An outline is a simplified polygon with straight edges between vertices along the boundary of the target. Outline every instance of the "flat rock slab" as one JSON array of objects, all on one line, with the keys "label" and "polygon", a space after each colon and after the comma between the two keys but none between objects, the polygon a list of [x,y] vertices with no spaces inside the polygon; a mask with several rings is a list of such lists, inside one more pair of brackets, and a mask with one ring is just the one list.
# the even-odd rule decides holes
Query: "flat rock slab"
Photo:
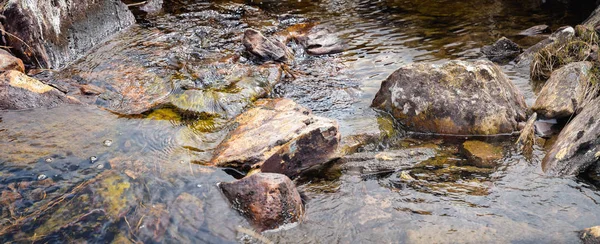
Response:
[{"label": "flat rock slab", "polygon": [[553,72],[549,80],[545,83],[534,104],[532,110],[536,112],[541,116],[548,119],[555,118],[561,118],[568,117],[574,114],[576,110],[580,108],[583,98],[583,93],[587,84],[590,83],[590,75],[593,64],[590,62],[579,62],[571,63]]},{"label": "flat rock slab", "polygon": [[270,99],[268,100],[260,100],[255,103],[255,107],[238,116],[235,120],[237,128],[230,132],[227,139],[218,146],[210,163],[215,166],[232,167],[248,170],[260,168],[262,172],[272,172],[285,174],[293,178],[307,168],[325,163],[336,157],[336,152],[340,139],[337,122],[330,119],[315,116],[307,109],[288,99]]},{"label": "flat rock slab", "polygon": [[75,100],[68,97],[64,94],[56,89],[24,74],[18,71],[11,70],[4,73],[0,74],[0,110],[11,110],[26,109],[42,107],[52,107],[60,104],[69,103],[79,103]]},{"label": "flat rock slab", "polygon": [[545,157],[542,162],[542,168],[546,174],[551,175],[563,176],[578,175],[590,167],[598,164],[600,160],[600,99],[596,99],[585,107],[562,131],[558,136],[559,137]]},{"label": "flat rock slab", "polygon": [[497,161],[503,158],[502,148],[490,144],[485,142],[472,140],[474,141],[467,141],[462,144],[461,150],[463,154],[467,157],[469,163],[476,167],[487,168],[492,168],[496,166],[496,161]]},{"label": "flat rock slab", "polygon": [[120,0],[84,0],[72,1],[58,0],[54,1],[40,0],[23,1],[19,0],[9,0],[2,13],[6,16],[6,31],[21,39],[20,41],[13,37],[8,37],[8,45],[12,47],[14,52],[27,63],[46,68],[58,69],[79,58],[86,52],[106,38],[135,23],[134,17]]},{"label": "flat rock slab", "polygon": [[473,62],[453,61],[440,65],[429,63],[416,63],[402,67],[396,71],[384,81],[371,106],[390,113],[410,131],[438,134],[465,135],[491,135],[518,132],[518,124],[526,119],[525,113],[526,107],[523,96],[497,65],[489,61],[482,61]]},{"label": "flat rock slab", "polygon": [[433,148],[412,148],[408,149],[393,150],[382,152],[365,152],[348,155],[342,158],[346,163],[341,167],[348,172],[352,173],[367,174],[371,174],[397,171],[412,168],[417,164],[436,156],[438,152]]},{"label": "flat rock slab", "polygon": [[286,176],[281,174],[267,173],[258,173],[240,180],[229,183],[220,183],[219,185],[223,192],[235,209],[242,213],[256,228],[262,231],[276,228],[284,224],[293,223],[298,221],[302,218],[304,211],[301,198],[293,182]]},{"label": "flat rock slab", "polygon": [[24,64],[21,59],[15,57],[6,51],[2,49],[0,49],[0,72],[11,70],[19,71],[24,73],[25,69]]}]

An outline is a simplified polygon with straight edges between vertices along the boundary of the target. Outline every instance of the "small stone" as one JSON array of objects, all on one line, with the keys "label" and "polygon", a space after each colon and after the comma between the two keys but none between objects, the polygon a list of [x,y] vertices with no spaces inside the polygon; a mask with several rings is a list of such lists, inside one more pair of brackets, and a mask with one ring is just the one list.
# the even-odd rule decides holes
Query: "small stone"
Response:
[{"label": "small stone", "polygon": [[97,157],[95,156],[91,156],[90,159],[91,163],[93,163],[97,161]]},{"label": "small stone", "polygon": [[202,187],[202,184],[197,184],[197,187],[200,188]]},{"label": "small stone", "polygon": [[516,58],[522,51],[521,47],[506,37],[503,37],[497,41],[492,45],[482,47],[481,52],[486,55],[487,58],[492,61],[498,63],[507,63]]},{"label": "small stone", "polygon": [[404,180],[405,181],[414,181],[415,179],[410,175],[408,171],[401,171],[400,175],[400,179]]},{"label": "small stone", "polygon": [[107,140],[109,139],[106,140],[103,142],[104,146],[109,147],[112,145],[113,141],[111,140]]},{"label": "small stone", "polygon": [[40,181],[47,179],[47,176],[43,174],[41,174],[36,178]]},{"label": "small stone", "polygon": [[45,162],[49,163],[53,162],[53,159],[52,158],[48,158],[44,160],[46,161]]},{"label": "small stone", "polygon": [[103,169],[104,169],[104,164],[99,164],[95,167],[100,170]]},{"label": "small stone", "polygon": [[491,168],[495,167],[496,163],[495,161],[499,160],[503,157],[501,148],[481,141],[467,141],[463,143],[461,150],[463,154],[467,157],[470,164],[477,167],[487,168]]},{"label": "small stone", "polygon": [[6,51],[2,49],[0,49],[0,72],[11,70],[13,70],[21,72],[25,72],[24,64],[23,64],[22,60],[13,56],[9,53]]},{"label": "small stone", "polygon": [[103,93],[104,91],[105,90],[101,88],[91,84],[84,84],[86,85],[82,85],[80,88],[81,93],[85,95],[98,95]]}]

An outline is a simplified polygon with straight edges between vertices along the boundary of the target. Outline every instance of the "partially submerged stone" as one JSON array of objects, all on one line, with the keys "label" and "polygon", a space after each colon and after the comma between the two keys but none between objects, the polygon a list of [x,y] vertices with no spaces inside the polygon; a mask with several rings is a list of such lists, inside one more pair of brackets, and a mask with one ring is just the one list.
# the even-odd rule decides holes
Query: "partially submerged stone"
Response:
[{"label": "partially submerged stone", "polygon": [[542,169],[549,175],[556,175],[560,176],[567,175],[578,175],[593,165],[597,165],[600,160],[600,99],[597,99],[590,103],[576,116],[571,121],[562,131],[558,136],[559,137],[545,157],[542,162]]},{"label": "partially submerged stone", "polygon": [[308,54],[313,55],[319,55],[332,54],[342,52],[346,49],[346,47],[342,40],[332,31],[328,28],[322,26],[318,26],[310,29],[307,33],[300,35],[295,36],[295,38],[304,48]]},{"label": "partially submerged stone", "polygon": [[417,164],[436,156],[436,150],[433,148],[411,148],[407,149],[403,149],[380,152],[369,152],[357,153],[345,156],[341,159],[346,163],[341,167],[350,173],[369,174],[389,172],[393,172],[411,168]]},{"label": "partially submerged stone", "polygon": [[56,89],[43,83],[20,72],[11,70],[0,75],[0,110],[9,110],[26,109],[42,107],[52,107],[60,104],[71,103],[77,103],[77,101],[68,97],[64,94]]},{"label": "partially submerged stone", "polygon": [[25,68],[23,63],[22,60],[13,56],[8,52],[2,49],[0,49],[0,72],[8,71],[9,70],[13,70],[21,72],[25,72]]},{"label": "partially submerged stone", "polygon": [[523,36],[531,36],[543,34],[550,34],[551,32],[551,30],[549,26],[547,25],[538,25],[531,27],[518,33],[518,35]]},{"label": "partially submerged stone", "polygon": [[259,231],[274,229],[282,225],[300,221],[303,215],[304,211],[301,198],[292,181],[286,176],[281,174],[267,173],[257,173],[243,179],[228,183],[220,183],[219,186],[234,208],[247,218]]},{"label": "partially submerged stone", "polygon": [[32,1],[10,0],[3,9],[3,13],[6,18],[5,30],[15,36],[7,36],[8,46],[12,47],[15,54],[27,63],[46,68],[58,69],[79,58],[97,44],[119,31],[134,24],[135,20],[132,14],[122,2],[117,0],[95,0],[61,1],[31,0]]},{"label": "partially submerged stone", "polygon": [[496,166],[496,161],[500,160],[503,156],[501,147],[495,146],[485,142],[472,140],[474,141],[467,141],[463,143],[461,149],[462,153],[466,156],[470,164],[474,166],[485,168],[492,168]]},{"label": "partially submerged stone", "polygon": [[519,122],[524,121],[526,107],[524,99],[520,92],[501,70],[499,67],[489,61],[482,61],[473,62],[453,61],[440,65],[429,63],[416,63],[402,67],[389,76],[382,84],[371,106],[390,113],[409,130],[417,132],[440,134],[465,135],[490,135],[517,132]]},{"label": "partially submerged stone", "polygon": [[521,131],[520,135],[517,141],[517,145],[519,148],[526,156],[531,157],[533,152],[533,147],[535,144],[535,123],[537,119],[537,113],[533,113],[528,120],[525,126]]},{"label": "partially submerged stone", "polygon": [[257,58],[262,61],[275,61],[284,62],[289,60],[292,58],[291,51],[282,43],[277,40],[268,38],[263,35],[259,31],[252,29],[248,29],[244,31],[244,36],[242,41],[247,51],[253,55]]},{"label": "partially submerged stone", "polygon": [[481,52],[490,60],[497,63],[507,63],[511,61],[519,55],[522,51],[521,47],[506,37],[503,37],[497,41],[492,45],[482,47]]},{"label": "partially submerged stone", "polygon": [[553,72],[550,78],[545,84],[538,96],[531,110],[536,112],[541,116],[548,119],[569,117],[574,114],[577,110],[581,108],[583,102],[585,89],[591,81],[590,79],[593,66],[591,62],[583,61],[585,62],[577,62],[568,64]]},{"label": "partially submerged stone", "polygon": [[337,121],[315,116],[307,109],[288,99],[269,99],[256,102],[255,107],[238,116],[235,120],[237,128],[230,132],[227,138],[217,148],[210,164],[218,166],[240,168],[247,170],[254,168],[260,168],[262,172],[272,172],[281,173],[293,177],[308,168],[325,163],[336,157],[336,151],[340,138]]}]

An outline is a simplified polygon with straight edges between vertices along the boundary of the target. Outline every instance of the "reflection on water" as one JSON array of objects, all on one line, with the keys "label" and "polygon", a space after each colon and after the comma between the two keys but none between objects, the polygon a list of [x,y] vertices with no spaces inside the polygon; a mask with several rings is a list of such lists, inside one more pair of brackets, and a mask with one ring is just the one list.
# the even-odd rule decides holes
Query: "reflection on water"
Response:
[{"label": "reflection on water", "polygon": [[[230,207],[215,185],[219,182],[234,180],[224,170],[202,166],[228,131],[228,121],[223,118],[189,116],[169,106],[154,107],[168,96],[183,92],[180,87],[191,82],[195,87],[222,87],[217,78],[212,79],[210,64],[244,61],[244,57],[233,57],[242,50],[238,38],[244,28],[253,27],[271,35],[295,23],[310,21],[332,27],[350,48],[345,53],[323,57],[314,57],[298,54],[292,69],[303,75],[294,80],[288,78],[273,91],[273,96],[291,97],[320,115],[338,119],[344,136],[383,131],[390,126],[368,107],[382,80],[401,65],[421,61],[441,62],[452,59],[481,59],[479,49],[504,35],[527,47],[532,41],[516,34],[532,25],[547,24],[553,28],[582,21],[593,8],[582,2],[568,7],[553,1],[541,5],[538,1],[413,1],[358,1],[336,0],[312,1],[218,1],[212,2],[168,1],[167,12],[127,31],[52,78],[66,82],[89,82],[128,95],[108,94],[95,104],[111,103],[106,107],[144,113],[138,116],[122,116],[91,106],[68,106],[50,110],[0,111],[0,240],[23,242],[87,241],[94,242],[178,242],[211,243],[256,241],[240,229],[250,225]],[[505,157],[496,169],[471,167],[459,152],[457,143],[434,138],[429,140],[402,140],[391,144],[395,148],[417,147],[423,143],[436,145],[437,156],[402,171],[370,175],[351,174],[335,166],[318,176],[297,181],[306,198],[306,219],[296,227],[263,233],[266,238],[278,243],[389,242],[578,242],[574,231],[597,224],[600,197],[595,186],[569,178],[549,178],[542,175],[539,164],[544,152],[538,148],[529,162],[514,152],[512,137],[491,143],[505,147]],[[535,98],[526,74],[508,64],[504,69],[531,104]],[[134,90],[128,91],[127,82],[139,82]],[[383,146],[372,146],[363,150],[382,150]],[[148,97],[137,97],[140,90]]]}]

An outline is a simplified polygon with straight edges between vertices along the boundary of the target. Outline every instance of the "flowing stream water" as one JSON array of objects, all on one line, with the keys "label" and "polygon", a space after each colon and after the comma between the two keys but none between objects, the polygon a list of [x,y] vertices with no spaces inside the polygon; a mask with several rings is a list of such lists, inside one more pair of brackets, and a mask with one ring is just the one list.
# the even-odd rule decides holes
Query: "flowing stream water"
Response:
[{"label": "flowing stream water", "polygon": [[[365,134],[386,134],[385,140],[361,147],[357,151],[381,153],[400,148],[434,148],[437,156],[407,170],[414,180],[405,181],[400,172],[366,175],[341,170],[338,163],[323,172],[296,181],[306,203],[306,214],[303,222],[259,234],[276,243],[575,243],[579,242],[576,231],[600,224],[600,193],[593,183],[572,177],[560,178],[545,176],[539,167],[546,150],[537,146],[530,160],[515,152],[515,137],[483,138],[504,149],[504,157],[494,170],[462,165],[466,159],[459,152],[460,138],[418,138],[406,136],[399,127],[390,133],[391,120],[368,107],[382,81],[400,66],[421,61],[475,60],[484,58],[478,49],[506,35],[526,48],[541,38],[518,36],[519,32],[534,25],[547,24],[553,29],[582,22],[593,11],[593,1],[583,1],[569,5],[554,1],[435,0],[355,1],[350,0],[228,1],[199,2],[179,0],[168,2],[164,14],[141,19],[138,24],[96,48],[82,59],[63,70],[38,78],[57,83],[89,81],[100,86],[119,86],[124,81],[133,83],[122,89],[148,98],[150,102],[181,91],[180,84],[197,81],[197,75],[213,64],[232,57],[246,63],[240,39],[245,28],[254,28],[270,35],[298,23],[310,22],[329,27],[349,46],[342,54],[322,56],[296,55],[296,62],[289,67],[301,75],[295,79],[287,77],[270,92],[269,97],[288,97],[313,110],[316,115],[338,119],[343,137]],[[228,119],[188,119],[166,106],[135,115],[90,106],[69,105],[55,108],[0,112],[0,242],[132,242],[252,243],[260,242],[247,221],[231,207],[218,188],[217,183],[235,180],[230,170],[203,166],[229,129]],[[501,66],[531,105],[536,98],[526,71],[510,64]],[[133,107],[124,96],[120,102],[109,95],[92,103],[111,108]]]}]

